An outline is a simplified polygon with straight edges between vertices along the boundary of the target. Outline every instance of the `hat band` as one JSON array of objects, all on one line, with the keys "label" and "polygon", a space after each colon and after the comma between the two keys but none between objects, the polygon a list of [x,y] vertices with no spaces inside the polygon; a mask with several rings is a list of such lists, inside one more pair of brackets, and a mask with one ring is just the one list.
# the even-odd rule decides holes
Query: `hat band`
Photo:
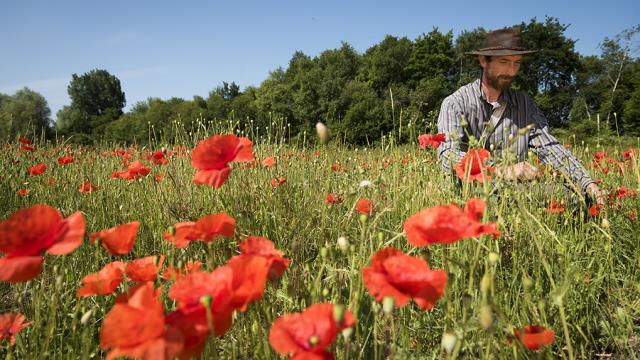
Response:
[{"label": "hat band", "polygon": [[527,51],[522,47],[516,47],[498,46],[492,46],[494,47],[490,47],[482,48],[476,51],[500,50],[510,50],[523,51]]}]

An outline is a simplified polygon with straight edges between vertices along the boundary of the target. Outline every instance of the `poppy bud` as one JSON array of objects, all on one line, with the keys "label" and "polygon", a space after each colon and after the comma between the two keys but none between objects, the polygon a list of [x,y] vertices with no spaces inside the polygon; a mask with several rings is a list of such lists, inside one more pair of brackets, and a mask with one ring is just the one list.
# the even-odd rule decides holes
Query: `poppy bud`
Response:
[{"label": "poppy bud", "polygon": [[359,219],[363,226],[366,224],[368,217],[368,215],[366,214],[360,214]]},{"label": "poppy bud", "polygon": [[329,133],[328,128],[321,122],[319,122],[315,124],[317,134],[321,143],[324,144],[328,142],[329,137]]},{"label": "poppy bud", "polygon": [[323,297],[327,297],[329,294],[329,290],[326,288],[324,288],[322,292]]},{"label": "poppy bud", "polygon": [[349,243],[346,237],[345,237],[342,236],[337,239],[337,245],[340,250],[344,252],[346,252],[347,251],[349,247]]},{"label": "poppy bud", "polygon": [[371,307],[372,311],[377,314],[381,309],[381,307],[379,303],[375,301],[373,301]]},{"label": "poppy bud", "polygon": [[342,330],[342,334],[344,339],[346,340],[350,338],[350,337],[353,333],[353,327],[349,327]]},{"label": "poppy bud", "polygon": [[395,300],[393,297],[389,296],[385,296],[383,300],[383,311],[386,315],[390,315],[394,308]]},{"label": "poppy bud", "polygon": [[324,247],[320,249],[320,255],[324,258],[326,258],[328,253],[328,251],[326,247]]},{"label": "poppy bud", "polygon": [[484,330],[488,330],[491,328],[493,321],[493,316],[491,308],[487,305],[485,305],[480,309],[479,320],[481,326]]},{"label": "poppy bud", "polygon": [[333,306],[333,313],[334,321],[338,324],[342,324],[344,317],[344,309],[345,311],[344,305],[338,304],[337,304]]},{"label": "poppy bud", "polygon": [[200,304],[208,308],[211,306],[212,299],[211,295],[203,295],[199,300]]},{"label": "poppy bud", "polygon": [[441,344],[443,348],[449,356],[451,354],[457,342],[457,336],[453,333],[449,332],[445,332],[442,336]]},{"label": "poppy bud", "polygon": [[92,314],[92,310],[88,310],[90,311],[85,312],[82,316],[80,320],[80,323],[83,325],[87,323],[87,322],[90,318]]},{"label": "poppy bud", "polygon": [[384,240],[384,234],[383,232],[379,232],[378,231],[377,236],[379,242],[383,242]]},{"label": "poppy bud", "polygon": [[485,293],[490,289],[491,285],[491,278],[489,274],[487,273],[485,273],[481,280],[480,284],[480,288],[481,292]]},{"label": "poppy bud", "polygon": [[500,258],[498,254],[494,252],[490,252],[488,258],[490,264],[495,265],[500,259]]},{"label": "poppy bud", "polygon": [[602,221],[602,227],[606,229],[610,227],[610,225],[609,221],[605,218],[603,218]]},{"label": "poppy bud", "polygon": [[533,285],[533,281],[527,276],[525,276],[523,280],[523,285],[525,289],[528,289],[532,287]]},{"label": "poppy bud", "polygon": [[319,340],[317,336],[311,336],[309,339],[309,344],[312,346],[316,346],[314,345],[318,344]]}]

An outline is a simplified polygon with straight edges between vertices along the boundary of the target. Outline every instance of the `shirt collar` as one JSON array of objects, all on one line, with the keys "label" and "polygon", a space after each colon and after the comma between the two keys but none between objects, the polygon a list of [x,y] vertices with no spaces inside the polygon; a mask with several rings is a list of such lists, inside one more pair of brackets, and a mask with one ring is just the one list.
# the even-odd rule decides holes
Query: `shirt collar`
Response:
[{"label": "shirt collar", "polygon": [[[473,85],[474,89],[476,89],[478,97],[483,101],[488,104],[494,106],[489,102],[488,102],[484,93],[481,88],[481,79],[479,78],[474,81]],[[497,100],[500,106],[505,104],[506,103],[510,102],[511,97],[510,95],[511,89],[507,89],[500,94]]]}]

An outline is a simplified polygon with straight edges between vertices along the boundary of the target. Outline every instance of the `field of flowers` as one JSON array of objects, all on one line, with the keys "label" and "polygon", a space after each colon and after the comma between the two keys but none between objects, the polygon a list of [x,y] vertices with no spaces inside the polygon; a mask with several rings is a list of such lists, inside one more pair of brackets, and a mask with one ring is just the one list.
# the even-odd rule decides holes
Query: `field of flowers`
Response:
[{"label": "field of flowers", "polygon": [[180,145],[87,148],[21,138],[0,146],[0,355],[6,359],[136,357],[152,359],[199,356],[206,359],[299,359],[568,358],[637,358],[640,351],[640,225],[638,221],[640,181],[638,150],[631,148],[590,149],[573,144],[573,150],[609,194],[606,206],[588,206],[583,199],[539,185],[562,182],[549,168],[539,182],[522,187],[503,183],[495,193],[487,178],[491,173],[474,157],[462,161],[458,174],[477,179],[456,188],[441,173],[433,147],[439,141],[437,136],[422,136],[420,145],[395,146],[392,141],[372,149],[343,148],[338,145],[284,145],[281,140],[254,143],[247,137],[210,132],[194,134]]}]

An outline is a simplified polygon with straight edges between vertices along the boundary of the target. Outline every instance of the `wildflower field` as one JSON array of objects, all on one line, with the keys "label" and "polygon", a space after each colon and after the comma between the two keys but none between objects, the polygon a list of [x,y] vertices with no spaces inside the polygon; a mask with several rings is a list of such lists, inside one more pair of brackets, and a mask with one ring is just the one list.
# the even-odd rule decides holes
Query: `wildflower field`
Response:
[{"label": "wildflower field", "polygon": [[572,143],[572,150],[609,194],[606,205],[598,208],[561,191],[549,193],[540,183],[561,183],[562,178],[548,169],[538,183],[520,187],[505,183],[497,193],[488,182],[475,181],[456,188],[441,172],[433,146],[438,137],[429,137],[419,144],[396,146],[390,139],[374,148],[349,148],[334,144],[286,143],[277,137],[262,140],[233,134],[232,130],[206,130],[185,136],[179,145],[81,147],[23,138],[0,146],[0,353],[5,359],[137,357],[150,359],[199,357],[206,359],[309,359],[566,358],[638,358],[640,350],[640,225],[638,221],[640,181],[638,151],[633,148],[604,147],[592,149]]}]

